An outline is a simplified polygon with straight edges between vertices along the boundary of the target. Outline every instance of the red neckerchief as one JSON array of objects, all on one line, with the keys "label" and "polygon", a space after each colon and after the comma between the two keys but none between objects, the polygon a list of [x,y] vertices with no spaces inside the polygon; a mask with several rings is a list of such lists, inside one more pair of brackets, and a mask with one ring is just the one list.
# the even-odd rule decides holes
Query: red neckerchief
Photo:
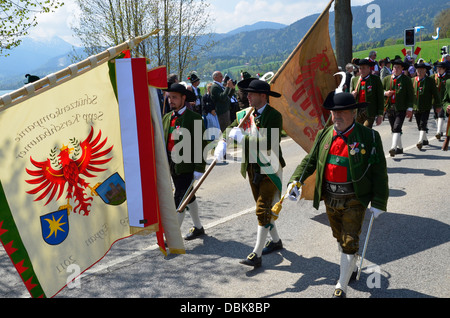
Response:
[{"label": "red neckerchief", "polygon": [[360,80],[359,98],[359,103],[367,102],[366,101],[366,80],[369,78],[370,74],[364,78],[361,77]]},{"label": "red neckerchief", "polygon": [[396,96],[397,83],[397,79],[401,77],[399,76],[403,75],[401,74],[398,76],[392,75],[393,83],[392,88],[391,86],[391,90],[395,91],[394,92],[394,93],[391,97],[391,103],[394,104],[395,104]]},{"label": "red neckerchief", "polygon": [[[347,171],[347,167],[331,164],[326,164],[324,174],[325,180],[332,182],[338,183],[347,182],[348,175]],[[341,137],[335,137],[339,135],[338,134],[335,129],[333,132],[333,140],[330,147],[329,155],[335,155],[340,157],[344,157],[348,158],[349,156],[348,146],[345,140]],[[341,134],[346,138],[349,136],[354,129],[354,124]]]},{"label": "red neckerchief", "polygon": [[169,152],[171,152],[175,144],[175,140],[172,138],[172,134],[174,130],[179,128],[179,125],[177,128],[175,125],[177,119],[183,116],[186,111],[185,111],[181,114],[179,114],[176,112],[174,110],[171,116],[170,126],[169,128],[168,141],[167,148]]}]

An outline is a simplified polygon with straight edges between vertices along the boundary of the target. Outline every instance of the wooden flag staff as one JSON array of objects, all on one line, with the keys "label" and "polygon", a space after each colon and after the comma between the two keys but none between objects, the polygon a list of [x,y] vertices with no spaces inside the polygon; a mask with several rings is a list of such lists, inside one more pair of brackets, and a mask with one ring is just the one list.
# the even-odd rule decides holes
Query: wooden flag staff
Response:
[{"label": "wooden flag staff", "polygon": [[[208,168],[199,180],[198,182],[180,206],[178,207],[177,212],[182,212],[200,187],[204,181],[208,176],[217,163],[217,158],[214,158],[214,159],[211,163]],[[238,126],[238,128],[242,128],[242,127],[247,120],[248,120],[250,116],[253,112],[253,108],[251,108],[251,109],[244,117]]]},{"label": "wooden flag staff", "polygon": [[147,38],[158,33],[160,29],[156,29],[149,34],[131,39],[128,41],[114,47],[112,47],[96,55],[93,55],[86,59],[78,63],[68,66],[68,67],[34,82],[26,85],[19,89],[7,94],[0,96],[0,112],[33,96],[37,93],[41,93],[67,81],[74,77],[82,74],[110,60],[125,50],[131,49]]}]

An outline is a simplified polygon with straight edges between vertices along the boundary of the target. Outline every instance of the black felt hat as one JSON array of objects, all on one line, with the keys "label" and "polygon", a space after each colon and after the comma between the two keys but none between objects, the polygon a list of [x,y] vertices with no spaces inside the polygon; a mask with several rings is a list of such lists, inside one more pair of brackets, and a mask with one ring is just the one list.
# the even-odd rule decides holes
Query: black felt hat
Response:
[{"label": "black felt hat", "polygon": [[375,65],[377,63],[372,61],[371,61],[368,59],[356,59],[355,58],[354,63],[359,66],[362,65],[369,65],[371,67]]},{"label": "black felt hat", "polygon": [[433,64],[433,65],[437,67],[441,67],[446,69],[449,70],[450,68],[450,64],[446,62],[440,62],[438,61]]},{"label": "black felt hat", "polygon": [[192,83],[196,83],[194,82],[200,81],[200,78],[194,73],[192,74],[188,77],[188,80]]},{"label": "black felt hat", "polygon": [[171,92],[177,92],[181,94],[186,96],[186,100],[187,102],[191,102],[196,101],[196,97],[195,93],[187,89],[184,85],[177,83],[172,83],[169,88],[164,91]]},{"label": "black felt hat", "polygon": [[369,103],[357,103],[354,97],[351,93],[345,92],[338,93],[336,94],[334,90],[328,94],[323,104],[323,107],[328,110],[338,111],[341,110],[347,110],[360,108],[367,107]]},{"label": "black felt hat", "polygon": [[432,69],[431,68],[431,65],[429,63],[425,63],[421,62],[423,63],[415,63],[414,66],[416,69],[419,68],[424,68],[428,70]]},{"label": "black felt hat", "polygon": [[239,82],[238,85],[239,89],[240,89],[246,92],[251,92],[265,94],[276,98],[281,97],[281,94],[277,93],[278,92],[271,91],[270,84],[264,81],[254,78],[248,78]]},{"label": "black felt hat", "polygon": [[394,65],[400,65],[405,69],[406,69],[411,65],[407,63],[402,60],[403,59],[397,58],[399,59],[391,60],[391,64]]}]

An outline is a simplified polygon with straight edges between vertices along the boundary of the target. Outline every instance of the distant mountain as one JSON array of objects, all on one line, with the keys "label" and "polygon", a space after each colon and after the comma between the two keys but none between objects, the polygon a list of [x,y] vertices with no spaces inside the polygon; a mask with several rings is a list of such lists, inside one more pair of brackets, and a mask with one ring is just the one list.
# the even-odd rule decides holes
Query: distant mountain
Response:
[{"label": "distant mountain", "polygon": [[[253,31],[242,32],[228,36],[221,35],[214,39],[217,43],[213,48],[202,56],[196,70],[202,74],[209,74],[216,69],[226,70],[235,66],[245,65],[252,66],[256,72],[265,72],[269,70],[258,69],[258,65],[272,63],[270,71],[275,71],[294,49],[317,19],[320,14],[313,14],[297,21],[281,29],[270,29],[263,32]],[[405,29],[417,26],[425,26],[421,34],[434,34],[434,17],[441,11],[450,7],[450,2],[446,0],[436,0],[423,2],[418,0],[375,0],[365,5],[352,7],[353,22],[352,31],[354,48],[363,43],[372,43],[374,47],[387,39],[401,39]],[[367,21],[374,11],[368,9],[368,5],[376,5],[380,7],[381,23],[381,28],[368,28]],[[329,29],[331,41],[333,48],[335,43],[334,18],[334,11],[330,11],[329,18]]]},{"label": "distant mountain", "polygon": [[243,32],[248,32],[257,30],[270,29],[281,29],[287,27],[287,25],[279,23],[265,21],[261,21],[250,25],[246,25],[235,29],[226,33],[227,36],[234,35]]},{"label": "distant mountain", "polygon": [[[217,43],[214,47],[199,57],[199,64],[195,67],[199,74],[210,74],[215,70],[222,70],[243,65],[252,65],[256,68],[263,64],[272,63],[269,70],[274,72],[292,51],[314,23],[319,15],[318,13],[301,19],[287,26],[277,23],[262,21],[254,24],[241,27],[227,33],[212,34],[212,39]],[[450,7],[450,2],[446,0],[421,1],[417,0],[375,0],[366,5],[352,7],[353,21],[353,46],[363,43],[373,43],[374,46],[389,38],[397,39],[402,38],[404,29],[419,26],[425,26],[421,34],[434,34],[433,18],[441,11]],[[0,57],[0,89],[14,89],[20,87],[25,80],[24,75],[28,73],[40,76],[44,76],[68,66],[71,62],[68,56],[73,49],[72,45],[57,37],[45,43],[24,39],[23,43],[12,51],[10,57]],[[372,13],[367,7],[374,4],[379,6],[381,15],[381,28],[374,28],[370,29],[367,25],[367,20]],[[331,40],[334,47],[334,11],[330,11],[329,28]],[[268,71],[259,69],[256,72],[263,72]],[[200,39],[201,43],[207,39]]]},{"label": "distant mountain", "polygon": [[25,81],[25,74],[30,74],[42,77],[66,67],[71,64],[69,54],[72,50],[73,46],[57,36],[47,41],[39,41],[29,38],[24,38],[21,44],[9,52],[9,56],[5,57],[0,57],[0,89],[15,89],[21,87]]},{"label": "distant mountain", "polygon": [[0,73],[8,73],[13,71],[18,72],[29,72],[35,70],[50,59],[68,52],[72,49],[72,45],[66,42],[62,39],[58,37],[54,37],[48,41],[39,41],[29,38],[24,38],[22,42],[19,46],[8,52],[10,55],[6,57],[1,57],[0,60],[1,64]]},{"label": "distant mountain", "polygon": [[[450,8],[450,2],[446,0],[438,0],[428,1],[424,6],[422,1],[410,0],[375,0],[366,5],[352,7],[353,23],[353,45],[368,42],[375,42],[392,38],[402,38],[404,29],[419,26],[424,26],[423,33],[434,33],[433,19],[443,9]],[[296,46],[316,20],[319,14],[313,14],[297,21],[290,25],[280,29],[266,30],[262,33],[256,30],[238,33],[228,37],[220,38],[216,46],[208,53],[208,57],[232,56],[252,57],[269,54],[274,55],[284,52],[291,52]],[[368,28],[367,21],[372,12],[367,10],[368,5],[379,5],[381,13],[381,28]],[[334,48],[334,11],[330,11],[329,28],[331,41]]]}]

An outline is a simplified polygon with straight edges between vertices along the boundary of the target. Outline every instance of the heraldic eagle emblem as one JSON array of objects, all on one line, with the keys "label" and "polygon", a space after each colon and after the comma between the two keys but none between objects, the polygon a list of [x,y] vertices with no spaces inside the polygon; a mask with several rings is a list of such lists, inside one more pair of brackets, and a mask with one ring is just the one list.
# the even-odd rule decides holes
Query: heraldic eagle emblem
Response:
[{"label": "heraldic eagle emblem", "polygon": [[81,143],[74,138],[69,140],[74,149],[64,144],[57,155],[57,147],[51,150],[50,157],[45,161],[39,162],[30,157],[30,161],[39,170],[34,170],[26,169],[27,173],[35,178],[26,181],[27,183],[38,186],[26,193],[34,195],[40,193],[34,201],[38,201],[42,200],[49,195],[46,205],[52,201],[57,194],[56,200],[60,199],[63,194],[67,184],[66,196],[67,204],[58,209],[67,209],[69,214],[72,209],[70,202],[71,198],[78,203],[73,210],[74,214],[83,212],[85,216],[89,215],[92,198],[84,192],[89,188],[92,196],[98,195],[95,190],[96,186],[92,187],[89,184],[83,177],[92,178],[97,177],[90,172],[100,172],[108,170],[99,167],[109,162],[112,158],[105,158],[111,151],[113,146],[104,150],[103,149],[107,141],[106,137],[100,143],[101,137],[101,130],[93,140],[94,130],[92,126],[88,137]]}]

